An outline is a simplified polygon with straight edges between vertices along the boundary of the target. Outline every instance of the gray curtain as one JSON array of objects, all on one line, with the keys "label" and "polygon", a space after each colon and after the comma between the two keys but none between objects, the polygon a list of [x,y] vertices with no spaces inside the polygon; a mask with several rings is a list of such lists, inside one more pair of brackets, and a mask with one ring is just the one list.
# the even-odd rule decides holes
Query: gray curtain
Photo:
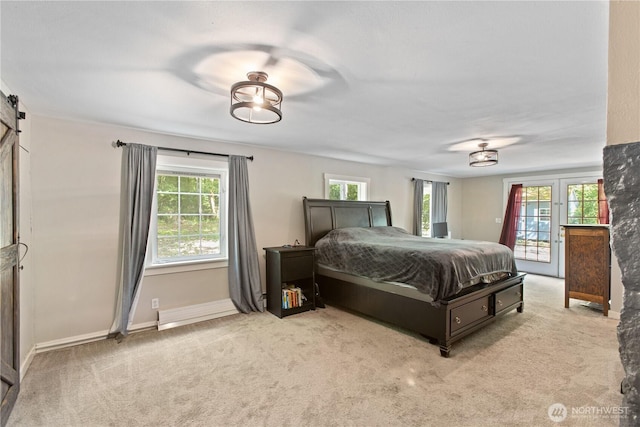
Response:
[{"label": "gray curtain", "polygon": [[[442,182],[432,181],[431,196],[431,219],[432,223],[445,222],[447,221],[447,182]],[[431,237],[435,237],[433,226],[431,230],[432,234]]]},{"label": "gray curtain", "polygon": [[131,311],[143,274],[151,216],[157,155],[157,147],[129,143],[123,149],[121,198],[120,267],[119,294],[115,317],[111,332],[119,340],[126,335]]},{"label": "gray curtain", "polygon": [[422,236],[422,225],[423,203],[423,199],[424,181],[419,179],[414,179],[414,201],[413,210],[414,214],[413,229],[413,234],[418,236]]},{"label": "gray curtain", "polygon": [[229,291],[231,299],[238,310],[244,313],[252,311],[264,311],[257,250],[249,198],[249,184],[247,166],[247,159],[243,156],[229,156],[229,198],[228,233],[229,263],[228,270]]}]

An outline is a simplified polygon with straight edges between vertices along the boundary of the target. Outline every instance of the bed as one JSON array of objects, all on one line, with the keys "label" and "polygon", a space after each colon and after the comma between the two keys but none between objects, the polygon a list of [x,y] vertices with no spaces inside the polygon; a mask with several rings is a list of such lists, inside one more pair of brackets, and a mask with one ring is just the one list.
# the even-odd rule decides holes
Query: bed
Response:
[{"label": "bed", "polygon": [[[517,272],[512,252],[507,249],[510,259],[490,260],[485,263],[485,248],[498,252],[504,252],[502,245],[451,239],[427,239],[409,235],[406,231],[392,226],[390,202],[344,201],[304,198],[303,200],[306,245],[316,248],[316,269],[315,276],[320,295],[328,304],[354,311],[423,335],[432,343],[439,345],[441,357],[449,357],[453,343],[482,328],[514,309],[521,313],[524,306],[523,293],[524,275]],[[360,255],[353,249],[340,255],[331,254],[344,242],[359,241],[363,238],[369,239],[374,234],[373,240]],[[423,242],[433,247],[438,255],[430,259],[415,247]],[[477,258],[478,263],[454,261],[462,255]],[[360,265],[374,264],[374,272],[360,271]],[[389,255],[402,245],[409,252]],[[413,266],[431,264],[427,271],[419,271]],[[403,264],[396,272],[391,266]],[[431,274],[429,270],[438,270],[438,274]]]}]

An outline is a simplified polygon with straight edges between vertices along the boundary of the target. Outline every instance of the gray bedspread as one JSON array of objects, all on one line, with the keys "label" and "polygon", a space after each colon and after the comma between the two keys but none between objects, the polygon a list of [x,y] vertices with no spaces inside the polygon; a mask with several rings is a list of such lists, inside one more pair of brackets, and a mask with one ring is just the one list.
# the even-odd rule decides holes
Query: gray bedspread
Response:
[{"label": "gray bedspread", "polygon": [[479,241],[448,239],[434,239],[415,236],[400,228],[394,227],[374,227],[370,228],[345,228],[333,230],[316,242],[316,262],[347,273],[367,277],[377,281],[400,282],[412,285],[437,301],[457,293],[466,286],[477,282],[481,277],[498,273],[517,274],[513,252],[507,247],[498,243]]}]

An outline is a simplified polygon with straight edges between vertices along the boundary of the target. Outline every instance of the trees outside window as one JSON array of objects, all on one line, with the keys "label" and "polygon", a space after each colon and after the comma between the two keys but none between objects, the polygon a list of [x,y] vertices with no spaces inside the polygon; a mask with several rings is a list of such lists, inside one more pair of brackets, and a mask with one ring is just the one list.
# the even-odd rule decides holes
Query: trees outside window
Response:
[{"label": "trees outside window", "polygon": [[226,204],[224,194],[226,182],[226,171],[218,170],[210,170],[205,173],[190,171],[185,167],[171,169],[166,167],[156,172],[156,188],[150,237],[151,249],[151,264],[162,264],[198,260],[212,260],[218,258],[226,258]]},{"label": "trees outside window", "polygon": [[335,200],[361,200],[360,195],[360,183],[352,183],[344,181],[336,181],[332,180],[330,184],[330,199]]},{"label": "trees outside window", "polygon": [[599,224],[598,201],[598,187],[597,183],[589,183],[587,184],[575,184],[567,186],[567,201],[568,205],[567,218],[569,224]]},{"label": "trees outside window", "polygon": [[332,200],[368,201],[369,182],[368,178],[351,177],[327,174],[325,174],[325,198]]},{"label": "trees outside window", "polygon": [[422,235],[427,237],[431,236],[431,230],[430,232],[431,224],[431,209],[430,211],[431,203],[431,184],[425,183],[423,191],[423,196],[422,219]]}]

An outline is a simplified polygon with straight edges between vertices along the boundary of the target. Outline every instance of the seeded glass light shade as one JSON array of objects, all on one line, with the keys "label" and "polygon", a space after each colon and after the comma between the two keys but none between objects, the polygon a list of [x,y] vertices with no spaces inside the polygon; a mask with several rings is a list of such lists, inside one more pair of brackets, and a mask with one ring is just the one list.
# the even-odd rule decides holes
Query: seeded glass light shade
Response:
[{"label": "seeded glass light shade", "polygon": [[480,151],[476,151],[469,154],[469,165],[475,167],[482,167],[496,165],[498,162],[498,154],[497,150],[489,149],[490,150],[485,149],[488,144],[486,143],[482,143],[478,145],[481,149]]},{"label": "seeded glass light shade", "polygon": [[281,106],[283,97],[281,91],[274,86],[265,83],[268,77],[267,73],[256,71],[247,73],[248,81],[238,82],[231,86],[231,99],[230,114],[235,118],[245,122],[259,124],[265,124],[276,123],[282,119]]}]

